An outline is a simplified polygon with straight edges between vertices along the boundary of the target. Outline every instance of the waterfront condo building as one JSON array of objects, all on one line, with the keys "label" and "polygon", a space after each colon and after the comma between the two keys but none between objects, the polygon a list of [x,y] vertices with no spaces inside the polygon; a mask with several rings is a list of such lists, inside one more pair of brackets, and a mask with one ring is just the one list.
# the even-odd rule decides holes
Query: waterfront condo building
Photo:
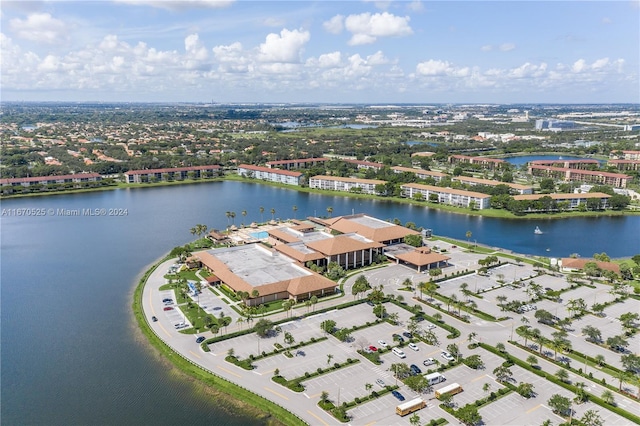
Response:
[{"label": "waterfront condo building", "polygon": [[267,167],[243,164],[238,166],[237,171],[238,175],[267,181],[291,185],[298,186],[302,183],[303,174],[299,172],[277,169],[272,169]]},{"label": "waterfront condo building", "polygon": [[359,192],[373,195],[377,194],[376,185],[383,185],[387,183],[382,180],[363,179],[355,178],[332,176],[319,175],[310,178],[309,185],[310,188],[321,189],[326,190]]},{"label": "waterfront condo building", "polygon": [[477,192],[448,188],[412,183],[401,185],[402,192],[405,197],[415,199],[417,194],[421,194],[423,201],[432,201],[440,203],[459,207],[481,209],[485,209],[490,207],[490,195]]},{"label": "waterfront condo building", "polygon": [[203,166],[193,166],[170,168],[149,169],[141,170],[131,170],[124,173],[126,183],[143,183],[167,181],[191,179],[210,178],[218,176],[222,167],[218,165],[205,165]]}]

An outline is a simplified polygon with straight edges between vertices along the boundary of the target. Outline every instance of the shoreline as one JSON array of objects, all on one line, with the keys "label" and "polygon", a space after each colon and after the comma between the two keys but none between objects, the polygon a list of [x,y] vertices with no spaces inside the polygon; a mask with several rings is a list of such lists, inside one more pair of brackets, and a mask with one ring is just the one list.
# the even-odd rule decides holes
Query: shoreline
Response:
[{"label": "shoreline", "polygon": [[115,186],[82,189],[67,191],[61,191],[0,196],[0,201],[33,197],[37,197],[94,192],[124,189],[149,188],[208,183],[216,183],[228,181],[264,185],[306,193],[331,196],[336,196],[359,199],[365,199],[411,205],[456,214],[512,220],[568,219],[575,217],[615,217],[640,215],[640,209],[619,211],[608,210],[601,212],[580,212],[576,211],[557,213],[530,213],[523,216],[517,216],[505,210],[490,209],[472,210],[451,206],[421,202],[401,197],[383,197],[365,194],[359,194],[341,191],[320,190],[307,187],[293,186],[232,175],[228,175],[220,178],[203,180],[190,180],[141,184],[128,184],[120,183]]}]

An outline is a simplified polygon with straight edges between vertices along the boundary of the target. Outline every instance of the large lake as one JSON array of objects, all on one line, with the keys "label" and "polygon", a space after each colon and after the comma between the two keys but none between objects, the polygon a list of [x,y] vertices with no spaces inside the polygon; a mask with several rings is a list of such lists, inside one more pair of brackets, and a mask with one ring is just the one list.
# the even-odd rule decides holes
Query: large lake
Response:
[{"label": "large lake", "polygon": [[[3,216],[1,220],[1,387],[2,397],[1,416],[3,424],[79,425],[83,424],[212,424],[239,425],[256,424],[255,420],[229,414],[220,408],[217,401],[199,394],[193,385],[171,374],[140,339],[131,314],[132,289],[144,269],[175,246],[184,244],[193,238],[189,231],[195,224],[204,223],[210,228],[223,228],[229,223],[225,212],[234,211],[236,225],[271,219],[273,207],[276,218],[327,215],[327,207],[333,207],[333,216],[362,212],[385,219],[411,221],[440,235],[463,239],[468,230],[477,242],[531,255],[566,256],[574,252],[586,257],[603,251],[613,257],[624,257],[640,253],[640,216],[565,219],[561,220],[502,220],[447,213],[422,207],[403,205],[376,200],[361,200],[304,193],[243,182],[214,182],[192,185],[122,190],[6,200],[1,203],[2,209],[67,209],[124,208],[129,214],[119,217]],[[537,225],[543,230],[542,236],[532,233]]]}]

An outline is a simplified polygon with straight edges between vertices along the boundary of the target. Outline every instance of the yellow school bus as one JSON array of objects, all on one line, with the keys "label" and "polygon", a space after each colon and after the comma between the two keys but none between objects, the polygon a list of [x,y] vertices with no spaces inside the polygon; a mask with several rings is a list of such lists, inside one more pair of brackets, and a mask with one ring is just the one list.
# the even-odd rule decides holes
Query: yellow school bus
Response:
[{"label": "yellow school bus", "polygon": [[396,414],[403,416],[412,413],[421,409],[426,406],[426,402],[421,398],[417,398],[399,405],[396,408]]},{"label": "yellow school bus", "polygon": [[454,395],[463,391],[463,388],[457,383],[453,383],[435,391],[435,396],[438,400],[442,395],[451,394],[449,395]]}]

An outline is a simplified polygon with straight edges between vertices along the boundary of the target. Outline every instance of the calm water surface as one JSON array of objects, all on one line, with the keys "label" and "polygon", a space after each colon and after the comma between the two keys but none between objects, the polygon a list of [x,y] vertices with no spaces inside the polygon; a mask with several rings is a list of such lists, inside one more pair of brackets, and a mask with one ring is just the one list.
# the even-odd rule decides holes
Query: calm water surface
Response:
[{"label": "calm water surface", "polygon": [[[326,214],[327,207],[332,206],[334,216],[356,212],[364,212],[385,219],[399,218],[403,222],[412,221],[441,235],[464,239],[467,231],[472,231],[471,240],[532,255],[565,256],[575,252],[587,257],[603,251],[615,258],[640,253],[640,217],[529,221],[499,220],[446,213],[421,207],[401,205],[377,200],[359,200],[313,194],[238,182],[217,182],[194,185],[122,190],[10,200],[1,202],[2,209],[33,208],[53,209],[126,208],[129,214],[122,217],[3,216],[1,220],[1,360],[2,424],[78,425],[83,424],[207,424],[246,425],[257,424],[255,420],[230,415],[219,408],[217,401],[195,394],[193,386],[169,374],[144,344],[138,341],[130,307],[133,287],[144,269],[172,248],[192,240],[189,229],[199,222],[213,228],[224,228],[228,222],[225,211],[235,211],[235,225],[271,219],[270,209],[275,209],[274,218],[300,217]],[[535,225],[543,230],[543,235],[533,235]]]}]

